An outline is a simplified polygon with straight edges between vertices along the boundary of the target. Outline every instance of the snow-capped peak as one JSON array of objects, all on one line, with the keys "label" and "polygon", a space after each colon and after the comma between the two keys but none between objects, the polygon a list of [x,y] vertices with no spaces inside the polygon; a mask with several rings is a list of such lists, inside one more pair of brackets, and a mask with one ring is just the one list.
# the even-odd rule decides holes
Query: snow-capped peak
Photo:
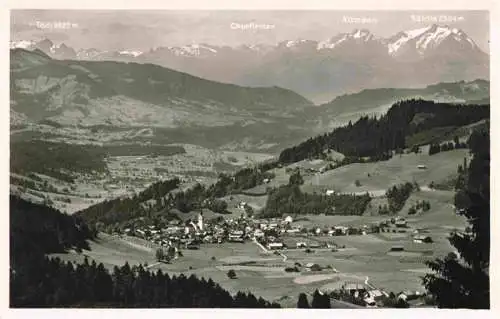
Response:
[{"label": "snow-capped peak", "polygon": [[423,34],[417,42],[417,48],[421,51],[425,50],[429,46],[436,46],[440,44],[443,40],[451,36],[455,40],[460,42],[460,41],[464,40],[470,43],[474,47],[475,45],[472,40],[468,37],[460,30],[456,28],[450,28],[447,26],[442,27],[434,25],[424,34]]},{"label": "snow-capped peak", "polygon": [[319,42],[317,46],[317,50],[326,49],[332,49],[342,43],[349,40],[353,40],[357,41],[357,42],[361,40],[365,42],[375,39],[375,37],[368,30],[364,29],[356,29],[350,33],[343,33],[324,41]]},{"label": "snow-capped peak", "polygon": [[325,49],[332,49],[338,45],[348,39],[348,34],[342,34],[342,35],[334,37],[325,41],[323,41],[319,42],[317,48],[318,50]]},{"label": "snow-capped peak", "polygon": [[407,46],[413,43],[416,50],[421,56],[429,47],[436,47],[446,39],[451,37],[458,42],[465,41],[469,43],[474,49],[477,45],[462,31],[456,28],[451,28],[447,26],[439,26],[435,24],[434,25],[422,28],[401,32],[388,41],[387,45],[389,54],[393,55],[397,54],[401,47]]},{"label": "snow-capped peak", "polygon": [[134,50],[124,50],[119,52],[120,55],[127,55],[131,56],[136,57],[144,53],[142,51]]},{"label": "snow-capped peak", "polygon": [[20,48],[25,49],[29,49],[33,47],[36,43],[35,41],[29,40],[21,40],[17,41],[10,41],[10,49]]},{"label": "snow-capped peak", "polygon": [[204,44],[200,44],[194,43],[193,44],[187,45],[180,47],[168,47],[168,48],[174,55],[179,56],[198,56],[202,55],[202,51],[209,52],[213,54],[217,53],[217,50],[210,46]]},{"label": "snow-capped peak", "polygon": [[292,40],[286,41],[286,42],[285,46],[289,48],[294,47],[303,43],[308,42],[308,40],[300,39],[296,40]]},{"label": "snow-capped peak", "polygon": [[429,27],[420,28],[412,30],[411,30],[404,32],[407,36],[411,39],[415,38],[421,35],[431,29],[433,27],[427,26]]},{"label": "snow-capped peak", "polygon": [[366,41],[370,40],[373,36],[368,30],[364,29],[355,29],[351,34],[354,39],[363,39]]}]

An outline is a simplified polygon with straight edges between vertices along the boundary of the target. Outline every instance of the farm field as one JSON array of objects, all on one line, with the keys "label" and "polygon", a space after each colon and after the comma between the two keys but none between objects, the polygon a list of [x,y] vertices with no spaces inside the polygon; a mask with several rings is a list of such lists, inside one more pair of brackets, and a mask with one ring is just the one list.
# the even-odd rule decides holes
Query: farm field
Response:
[{"label": "farm field", "polygon": [[[462,164],[464,158],[470,159],[468,150],[454,150],[443,152],[429,156],[426,152],[418,154],[409,154],[397,155],[387,161],[376,162],[372,163],[356,163],[341,167],[321,174],[311,175],[304,177],[305,182],[301,189],[306,192],[321,191],[331,189],[340,192],[356,193],[377,192],[384,194],[389,187],[396,184],[415,181],[421,186],[426,186],[432,182],[437,182],[445,180],[456,173],[458,165]],[[417,165],[425,165],[427,169],[418,169]],[[361,186],[357,187],[355,184],[356,179],[360,182]]]},{"label": "farm field", "polygon": [[[283,240],[292,248],[282,251],[287,258],[264,251],[253,242],[213,244],[202,244],[199,250],[183,250],[183,256],[169,264],[157,263],[154,257],[154,250],[126,242],[122,239],[108,235],[102,234],[97,242],[91,243],[91,251],[85,251],[80,255],[73,253],[56,255],[65,260],[83,261],[85,255],[97,262],[102,262],[109,270],[115,265],[121,265],[127,261],[132,265],[147,263],[152,271],[159,269],[172,275],[189,275],[194,274],[199,277],[210,278],[232,293],[239,291],[249,291],[266,299],[280,302],[284,306],[292,307],[296,305],[298,296],[301,292],[310,293],[316,289],[335,289],[347,282],[365,283],[368,277],[369,284],[387,291],[399,292],[406,289],[422,291],[421,276],[430,271],[424,264],[425,260],[445,255],[453,250],[445,238],[453,227],[463,227],[463,222],[453,214],[453,210],[444,206],[417,216],[413,216],[407,219],[411,228],[404,234],[383,233],[366,235],[307,237],[308,238],[287,236]],[[307,226],[345,224],[343,225],[366,224],[382,220],[384,216],[306,216],[307,220],[293,222]],[[434,241],[430,244],[417,244],[412,242],[411,233],[413,229],[435,223],[435,221],[443,221],[428,229]],[[306,253],[304,249],[294,249],[294,244],[299,241],[314,243],[328,242],[344,248],[334,252],[327,248],[313,249],[311,253]],[[322,267],[329,266],[329,270],[314,272],[302,271],[298,273],[285,272],[284,268],[296,264],[318,263]],[[390,252],[391,246],[400,245],[406,249],[402,252]],[[237,279],[228,278],[227,273],[229,269],[235,270]],[[437,194],[437,200],[442,197],[448,199],[450,195]]]}]

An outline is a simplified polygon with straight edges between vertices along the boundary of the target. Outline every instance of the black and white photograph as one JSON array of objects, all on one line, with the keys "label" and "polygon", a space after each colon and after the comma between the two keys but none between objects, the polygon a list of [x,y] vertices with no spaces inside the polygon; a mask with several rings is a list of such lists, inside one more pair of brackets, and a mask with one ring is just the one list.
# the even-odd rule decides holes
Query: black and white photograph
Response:
[{"label": "black and white photograph", "polygon": [[31,308],[206,308],[409,309],[490,309],[490,86],[490,12],[486,10],[328,10],[112,9],[9,9],[9,90],[9,147],[8,260],[8,308]]}]

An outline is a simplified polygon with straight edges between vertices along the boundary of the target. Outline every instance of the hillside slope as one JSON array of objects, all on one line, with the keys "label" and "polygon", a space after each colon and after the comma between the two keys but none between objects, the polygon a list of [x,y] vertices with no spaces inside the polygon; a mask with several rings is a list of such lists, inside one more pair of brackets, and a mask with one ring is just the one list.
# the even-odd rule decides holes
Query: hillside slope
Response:
[{"label": "hillside slope", "polygon": [[[435,135],[444,135],[452,133],[455,129],[478,122],[485,119],[489,119],[489,105],[472,105],[441,103],[422,100],[410,100],[395,103],[386,114],[379,118],[364,116],[354,123],[349,122],[346,126],[336,128],[332,132],[309,139],[294,147],[286,149],[280,153],[279,161],[283,163],[291,163],[310,158],[325,157],[325,153],[332,149],[347,156],[358,158],[369,157],[373,160],[386,159],[391,156],[392,151],[430,143],[435,139]],[[411,145],[410,141],[419,141]]]},{"label": "hillside slope", "polygon": [[238,120],[277,116],[282,118],[289,112],[312,105],[310,101],[295,93],[278,87],[260,88],[247,88],[235,85],[218,83],[150,64],[111,62],[70,61],[54,60],[39,51],[32,52],[21,49],[13,49],[11,53],[11,111],[15,112],[17,120],[24,116],[30,121],[49,119],[59,123],[71,125],[77,124],[90,125],[102,124],[129,125],[148,125],[172,127],[193,123],[209,126],[232,123]]}]

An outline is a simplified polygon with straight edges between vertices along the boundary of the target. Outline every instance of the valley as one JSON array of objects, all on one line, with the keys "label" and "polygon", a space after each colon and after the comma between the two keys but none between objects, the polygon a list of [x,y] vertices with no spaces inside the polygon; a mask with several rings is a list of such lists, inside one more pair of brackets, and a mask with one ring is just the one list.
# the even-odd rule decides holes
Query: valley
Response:
[{"label": "valley", "polygon": [[[108,39],[92,42],[89,36],[60,35],[60,40],[41,38],[45,29],[25,40],[26,31],[12,29],[10,56],[10,275],[11,307],[240,308],[484,308],[489,292],[489,239],[490,99],[489,58],[483,38],[480,46],[458,26],[433,25],[397,32],[392,24],[381,36],[360,28],[335,34],[328,28],[313,36],[314,30],[270,36],[252,36],[252,43],[235,44],[246,36],[228,36],[224,45],[209,44],[211,37],[185,45],[173,44],[188,37],[169,38],[177,31],[159,27],[169,19],[155,19],[158,26],[117,31],[120,36],[108,36],[129,23],[109,24],[111,18],[102,20]],[[216,16],[202,14],[192,21],[208,21]],[[127,38],[141,29],[140,40]],[[98,22],[103,17],[100,12],[91,18]],[[136,41],[136,49],[124,45]]]}]

